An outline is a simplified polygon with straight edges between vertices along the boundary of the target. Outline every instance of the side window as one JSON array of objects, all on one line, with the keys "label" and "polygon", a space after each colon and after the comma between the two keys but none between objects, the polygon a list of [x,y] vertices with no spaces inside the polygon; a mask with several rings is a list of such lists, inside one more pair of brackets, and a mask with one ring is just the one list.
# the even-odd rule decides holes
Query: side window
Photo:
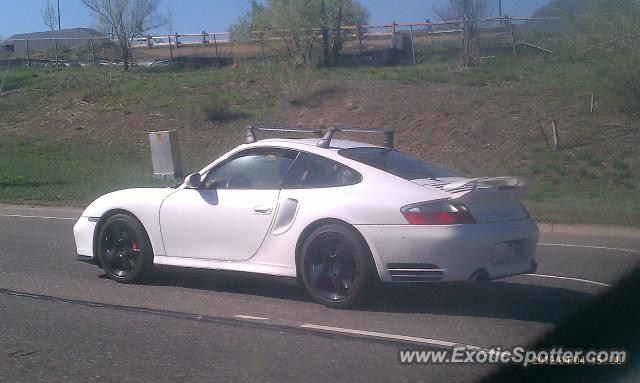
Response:
[{"label": "side window", "polygon": [[283,184],[283,188],[288,189],[317,188],[336,187],[352,185],[359,183],[362,179],[361,175],[354,170],[335,161],[320,156],[307,153],[300,153]]},{"label": "side window", "polygon": [[220,165],[212,169],[207,175],[203,183],[203,189],[264,189],[269,190],[276,189],[280,189],[283,180],[297,156],[297,152],[290,150],[278,149],[260,148],[258,149],[251,149],[238,153]]}]

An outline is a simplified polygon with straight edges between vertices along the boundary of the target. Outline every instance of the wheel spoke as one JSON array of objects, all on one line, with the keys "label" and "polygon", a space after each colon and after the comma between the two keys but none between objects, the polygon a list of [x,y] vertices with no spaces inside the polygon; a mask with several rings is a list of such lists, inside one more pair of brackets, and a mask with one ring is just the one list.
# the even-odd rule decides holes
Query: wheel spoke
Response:
[{"label": "wheel spoke", "polygon": [[117,257],[116,253],[118,252],[114,249],[109,249],[104,252],[104,258],[106,265],[106,266],[111,268],[115,266],[114,265]]},{"label": "wheel spoke", "polygon": [[311,284],[315,286],[319,286],[322,281],[323,277],[327,277],[328,264],[325,258],[321,263],[312,263],[310,266],[310,270],[309,277]]},{"label": "wheel spoke", "polygon": [[338,295],[342,295],[342,296],[346,295],[347,291],[347,289],[343,284],[341,279],[337,277],[332,276],[330,279],[332,287],[334,288],[334,292]]},{"label": "wheel spoke", "polygon": [[126,250],[121,250],[118,254],[120,262],[120,270],[127,273],[132,271],[133,269],[130,264],[129,261],[128,251]]},{"label": "wheel spoke", "polygon": [[332,256],[334,253],[334,243],[333,238],[329,235],[325,235],[322,239],[320,246],[320,251],[323,256],[326,257]]},{"label": "wheel spoke", "polygon": [[108,236],[111,241],[115,244],[116,242],[117,244],[121,237],[121,229],[119,229],[121,225],[116,221],[111,224],[108,229]]},{"label": "wheel spoke", "polygon": [[128,249],[130,250],[126,250],[123,258],[124,260],[127,264],[130,269],[130,271],[133,271],[139,259],[138,257],[140,252],[132,249]]},{"label": "wheel spoke", "polygon": [[120,244],[125,248],[129,248],[130,246],[130,240],[129,229],[125,226],[123,226],[120,233],[119,240]]},{"label": "wheel spoke", "polygon": [[340,278],[341,282],[345,289],[349,290],[349,289],[353,288],[355,280],[356,279],[346,278]]},{"label": "wheel spoke", "polygon": [[340,277],[344,279],[352,279],[358,276],[358,269],[355,267],[346,266],[341,264],[339,272]]}]

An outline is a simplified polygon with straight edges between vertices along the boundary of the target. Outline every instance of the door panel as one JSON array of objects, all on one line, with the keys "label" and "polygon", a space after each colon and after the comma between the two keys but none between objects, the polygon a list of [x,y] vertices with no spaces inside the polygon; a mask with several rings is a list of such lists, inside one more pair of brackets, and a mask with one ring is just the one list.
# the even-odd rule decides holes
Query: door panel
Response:
[{"label": "door panel", "polygon": [[164,202],[160,211],[160,223],[167,256],[236,261],[243,261],[252,258],[260,247],[272,223],[282,182],[298,153],[292,150],[266,147],[248,149],[237,153],[208,172],[198,189],[182,189],[168,197]]},{"label": "door panel", "polygon": [[162,205],[160,212],[160,221],[163,239],[167,256],[236,261],[242,261],[251,258],[258,250],[271,225],[278,198],[279,190],[204,190],[184,189],[178,191],[167,198]]}]

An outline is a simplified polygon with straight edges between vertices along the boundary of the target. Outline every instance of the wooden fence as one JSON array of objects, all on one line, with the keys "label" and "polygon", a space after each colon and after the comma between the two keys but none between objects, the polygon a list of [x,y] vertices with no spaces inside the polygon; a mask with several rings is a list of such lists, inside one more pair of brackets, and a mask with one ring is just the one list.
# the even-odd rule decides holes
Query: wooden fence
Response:
[{"label": "wooden fence", "polygon": [[[340,29],[347,40],[357,41],[361,52],[363,48],[363,41],[388,37],[392,37],[400,33],[408,33],[409,41],[409,50],[414,64],[416,60],[415,38],[420,35],[435,39],[442,36],[458,35],[462,38],[464,30],[462,21],[452,21],[432,22],[428,19],[423,22],[403,23],[376,24],[357,26],[345,26]],[[164,35],[151,35],[133,38],[132,48],[145,48],[149,49],[160,48],[178,49],[186,47],[207,47],[214,46],[216,57],[220,57],[220,46],[226,46],[232,42],[232,35],[228,32],[209,32],[203,31],[199,33],[175,33]],[[559,21],[558,17],[537,18],[529,17],[513,17],[505,16],[477,20],[477,24],[485,26],[481,31],[491,25],[495,28],[501,28],[510,40],[515,54],[517,45],[525,45],[551,54],[551,51],[527,42],[518,42],[514,32],[516,25],[529,21],[540,22]],[[272,37],[274,41],[279,37]]]}]

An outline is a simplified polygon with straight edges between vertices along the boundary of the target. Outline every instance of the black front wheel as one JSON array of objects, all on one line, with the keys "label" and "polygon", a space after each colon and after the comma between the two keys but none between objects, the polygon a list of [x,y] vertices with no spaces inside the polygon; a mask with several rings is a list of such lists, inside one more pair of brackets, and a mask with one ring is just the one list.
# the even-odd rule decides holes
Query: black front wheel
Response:
[{"label": "black front wheel", "polygon": [[306,239],[302,249],[299,266],[303,284],[311,296],[318,302],[333,308],[348,308],[363,302],[364,298],[368,295],[372,286],[374,266],[366,246],[358,235],[350,227],[336,224],[322,226],[314,230]]},{"label": "black front wheel", "polygon": [[152,251],[148,238],[141,223],[135,218],[127,214],[117,214],[108,218],[101,226],[98,239],[98,255],[103,269],[110,278],[120,283],[131,283],[138,282],[150,272],[153,264]]}]

